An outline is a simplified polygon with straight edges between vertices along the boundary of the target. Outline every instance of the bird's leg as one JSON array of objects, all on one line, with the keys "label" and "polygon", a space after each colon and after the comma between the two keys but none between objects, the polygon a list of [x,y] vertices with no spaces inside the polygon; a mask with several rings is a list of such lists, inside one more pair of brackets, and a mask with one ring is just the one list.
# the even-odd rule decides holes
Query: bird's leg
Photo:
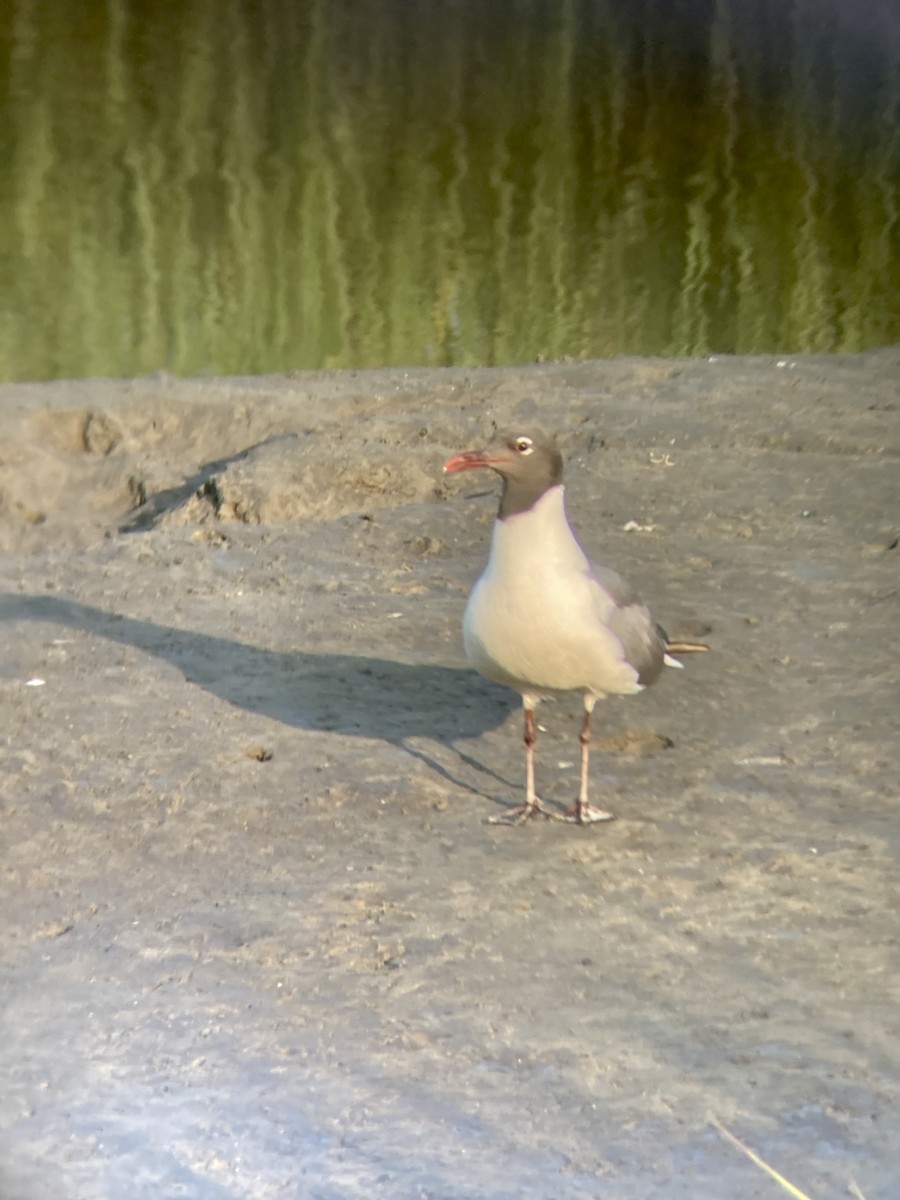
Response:
[{"label": "bird's leg", "polygon": [[526,807],[533,810],[539,803],[535,790],[535,777],[534,762],[537,733],[535,713],[533,707],[524,707],[524,740],[526,755]]},{"label": "bird's leg", "polygon": [[581,749],[581,776],[579,797],[576,805],[566,811],[564,819],[582,824],[613,820],[615,815],[590,804],[588,800],[589,772],[589,756],[591,732],[591,717],[597,698],[587,692],[584,697],[584,713],[579,738]]},{"label": "bird's leg", "polygon": [[534,753],[537,739],[537,731],[535,709],[538,699],[525,694],[523,698],[524,722],[524,740],[526,755],[526,802],[503,814],[487,819],[490,824],[520,824],[540,814],[546,818],[555,815],[545,808],[535,791]]}]

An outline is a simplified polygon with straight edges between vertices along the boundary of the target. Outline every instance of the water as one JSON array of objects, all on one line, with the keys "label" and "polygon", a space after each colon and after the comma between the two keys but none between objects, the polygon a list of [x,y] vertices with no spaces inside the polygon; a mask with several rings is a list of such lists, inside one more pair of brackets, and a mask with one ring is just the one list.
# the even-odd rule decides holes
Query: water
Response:
[{"label": "water", "polygon": [[172,373],[246,373],[309,367],[499,363],[563,356],[856,350],[900,339],[900,7],[875,0],[255,0],[97,0],[0,0],[0,379]]}]

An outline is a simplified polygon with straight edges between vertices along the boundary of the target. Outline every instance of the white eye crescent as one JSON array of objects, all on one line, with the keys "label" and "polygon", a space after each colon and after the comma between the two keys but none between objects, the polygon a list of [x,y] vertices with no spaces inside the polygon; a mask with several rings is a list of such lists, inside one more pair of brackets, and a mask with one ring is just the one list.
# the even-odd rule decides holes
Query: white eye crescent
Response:
[{"label": "white eye crescent", "polygon": [[521,436],[516,439],[515,443],[515,447],[518,452],[524,455],[532,454],[533,450],[533,444],[532,439],[526,436]]}]

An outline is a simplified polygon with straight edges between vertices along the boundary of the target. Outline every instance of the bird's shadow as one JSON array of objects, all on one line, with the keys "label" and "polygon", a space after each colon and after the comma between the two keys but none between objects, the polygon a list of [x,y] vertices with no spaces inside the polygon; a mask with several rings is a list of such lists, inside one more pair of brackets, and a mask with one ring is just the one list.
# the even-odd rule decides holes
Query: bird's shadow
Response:
[{"label": "bird's shadow", "polygon": [[230,639],[123,616],[62,597],[29,594],[0,594],[0,621],[38,620],[53,623],[135,648],[174,665],[190,681],[232,705],[297,728],[379,739],[399,746],[456,785],[483,794],[462,781],[414,740],[422,739],[453,748],[460,761],[509,787],[510,783],[458,748],[457,741],[475,738],[503,723],[517,703],[513,693],[485,682],[469,669],[426,663],[404,663],[393,659],[309,650],[272,651]]}]

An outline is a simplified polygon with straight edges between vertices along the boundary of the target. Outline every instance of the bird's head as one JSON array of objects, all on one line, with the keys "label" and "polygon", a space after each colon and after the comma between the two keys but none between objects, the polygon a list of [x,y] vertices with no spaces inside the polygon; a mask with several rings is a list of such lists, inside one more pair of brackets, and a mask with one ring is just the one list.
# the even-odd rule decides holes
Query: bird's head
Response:
[{"label": "bird's head", "polygon": [[563,475],[563,463],[561,455],[553,440],[541,430],[529,427],[505,432],[497,436],[485,449],[465,451],[454,455],[447,459],[443,466],[444,473],[452,473],[475,468],[491,468],[503,478],[504,486],[499,515],[501,519],[530,509],[547,490],[562,483]]}]

